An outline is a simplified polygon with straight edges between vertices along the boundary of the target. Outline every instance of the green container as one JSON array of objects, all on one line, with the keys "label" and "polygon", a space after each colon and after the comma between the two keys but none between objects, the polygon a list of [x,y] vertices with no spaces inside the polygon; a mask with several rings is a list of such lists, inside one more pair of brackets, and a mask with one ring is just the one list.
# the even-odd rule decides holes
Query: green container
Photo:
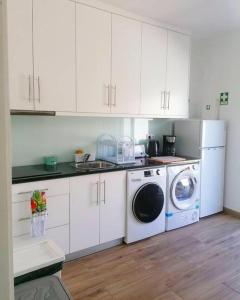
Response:
[{"label": "green container", "polygon": [[57,164],[57,157],[55,156],[48,156],[44,157],[44,164],[48,166],[56,166]]}]

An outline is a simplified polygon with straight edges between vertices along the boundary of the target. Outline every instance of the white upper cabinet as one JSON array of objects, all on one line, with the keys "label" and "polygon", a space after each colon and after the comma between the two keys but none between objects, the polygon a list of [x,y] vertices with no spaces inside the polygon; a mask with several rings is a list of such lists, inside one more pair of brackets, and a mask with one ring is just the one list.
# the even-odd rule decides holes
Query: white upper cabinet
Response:
[{"label": "white upper cabinet", "polygon": [[8,3],[7,19],[8,33],[8,55],[9,89],[10,105],[11,109],[22,110],[34,110],[33,91],[33,71],[32,48],[32,0],[9,0]]},{"label": "white upper cabinet", "polygon": [[156,115],[160,116],[164,114],[164,100],[166,85],[166,73],[167,51],[167,30],[162,29],[158,27],[146,24],[142,24],[142,63],[141,86],[142,91],[141,108],[141,114],[148,115]]},{"label": "white upper cabinet", "polygon": [[85,113],[89,112],[98,113],[110,113],[110,94],[111,72],[111,14],[103,11],[79,4],[77,4],[77,21],[76,34],[77,40],[76,44],[77,62],[77,111]]},{"label": "white upper cabinet", "polygon": [[16,110],[56,111],[63,115],[78,113],[84,115],[140,116],[155,117],[169,117],[184,118],[188,116],[190,43],[190,37],[186,35],[151,25],[106,11],[100,7],[96,8],[70,0],[9,0],[7,16],[8,26],[8,51],[10,108]]},{"label": "white upper cabinet", "polygon": [[176,32],[168,31],[168,44],[167,67],[167,84],[165,102],[166,115],[173,117],[188,117],[189,99],[189,82],[190,60],[190,37]]},{"label": "white upper cabinet", "polygon": [[64,111],[76,111],[75,78],[75,4],[67,0],[34,0],[33,21],[34,70],[35,104],[37,110]]},{"label": "white upper cabinet", "polygon": [[141,63],[141,23],[118,15],[112,15],[112,90],[111,95],[112,113],[129,114],[139,114],[140,106],[140,85]]},{"label": "white upper cabinet", "polygon": [[67,111],[76,111],[75,72],[75,3],[67,0],[53,0],[49,1],[45,0],[25,0],[21,1],[15,0],[9,0],[8,5],[8,48],[10,109],[19,110]]}]

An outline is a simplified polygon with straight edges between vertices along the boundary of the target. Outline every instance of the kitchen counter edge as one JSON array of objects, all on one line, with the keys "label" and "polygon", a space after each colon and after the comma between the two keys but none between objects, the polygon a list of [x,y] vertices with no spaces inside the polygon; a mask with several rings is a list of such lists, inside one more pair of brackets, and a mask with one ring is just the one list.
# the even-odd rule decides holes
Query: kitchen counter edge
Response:
[{"label": "kitchen counter edge", "polygon": [[[153,163],[146,159],[137,159],[135,164],[117,165],[113,168],[109,169],[85,171],[80,171],[73,168],[69,162],[63,163],[59,163],[56,168],[51,171],[46,171],[45,166],[43,165],[36,165],[13,167],[12,170],[13,176],[12,180],[12,184],[17,184],[49,180],[65,178],[88,175],[106,173],[113,172],[134,170],[141,169],[155,168],[167,166],[181,165],[186,164],[199,163],[201,159],[199,158],[186,158],[186,160],[180,162],[168,163],[165,164],[161,163]],[[33,173],[35,169],[44,171],[49,173],[38,175]],[[22,176],[18,176],[14,177],[14,174],[19,173],[19,172],[23,174]],[[30,175],[29,176],[29,172],[34,174]]]}]

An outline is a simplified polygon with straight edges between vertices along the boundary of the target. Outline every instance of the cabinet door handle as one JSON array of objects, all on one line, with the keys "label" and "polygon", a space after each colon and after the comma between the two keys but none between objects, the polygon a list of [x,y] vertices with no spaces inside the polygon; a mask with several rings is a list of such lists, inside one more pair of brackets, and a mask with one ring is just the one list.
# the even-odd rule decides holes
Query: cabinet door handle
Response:
[{"label": "cabinet door handle", "polygon": [[170,107],[170,101],[171,93],[169,90],[167,94],[168,94],[168,101],[167,108],[169,111]]},{"label": "cabinet door handle", "polygon": [[[29,194],[34,192],[32,189],[31,191],[27,191],[19,192],[18,195],[24,195]],[[48,191],[47,187],[46,189],[41,189],[36,191],[43,192],[47,192]]]},{"label": "cabinet door handle", "polygon": [[117,103],[116,96],[117,91],[117,87],[115,84],[113,87],[112,85],[112,89],[114,92],[114,98],[113,96],[114,101],[112,102],[112,106],[116,107]]},{"label": "cabinet door handle", "polygon": [[28,94],[29,98],[29,100],[28,98],[30,104],[31,102],[31,76],[30,73],[28,78],[29,82],[28,90],[29,96]]},{"label": "cabinet door handle", "polygon": [[99,184],[98,180],[95,184],[97,187],[97,200],[96,203],[98,207],[99,204]]},{"label": "cabinet door handle", "polygon": [[104,202],[105,205],[106,203],[106,183],[105,179],[102,183],[101,181],[101,187],[103,184],[104,190],[104,198],[100,201]]},{"label": "cabinet door handle", "polygon": [[18,219],[18,222],[21,222],[31,220],[31,217],[25,217]]},{"label": "cabinet door handle", "polygon": [[168,109],[167,108],[167,91],[164,91],[164,110]]},{"label": "cabinet door handle", "polygon": [[164,109],[165,99],[165,91],[161,91],[161,109]]},{"label": "cabinet door handle", "polygon": [[40,77],[39,75],[37,79],[38,85],[38,102],[41,103],[41,94],[40,81]]},{"label": "cabinet door handle", "polygon": [[109,108],[110,106],[110,98],[111,100],[110,91],[110,85],[108,84],[109,85],[105,85],[105,86],[107,93],[107,104],[106,104]]},{"label": "cabinet door handle", "polygon": [[29,194],[34,192],[32,191],[25,191],[23,192],[19,192],[18,195],[24,195]]}]

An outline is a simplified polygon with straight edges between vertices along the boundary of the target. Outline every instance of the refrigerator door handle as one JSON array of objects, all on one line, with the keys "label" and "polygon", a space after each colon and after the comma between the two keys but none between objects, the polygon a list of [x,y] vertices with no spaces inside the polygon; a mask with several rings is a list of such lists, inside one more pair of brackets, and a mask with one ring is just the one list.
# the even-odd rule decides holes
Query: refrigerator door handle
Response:
[{"label": "refrigerator door handle", "polygon": [[217,149],[225,149],[225,146],[217,146],[215,147],[199,147],[199,150],[204,150]]}]

